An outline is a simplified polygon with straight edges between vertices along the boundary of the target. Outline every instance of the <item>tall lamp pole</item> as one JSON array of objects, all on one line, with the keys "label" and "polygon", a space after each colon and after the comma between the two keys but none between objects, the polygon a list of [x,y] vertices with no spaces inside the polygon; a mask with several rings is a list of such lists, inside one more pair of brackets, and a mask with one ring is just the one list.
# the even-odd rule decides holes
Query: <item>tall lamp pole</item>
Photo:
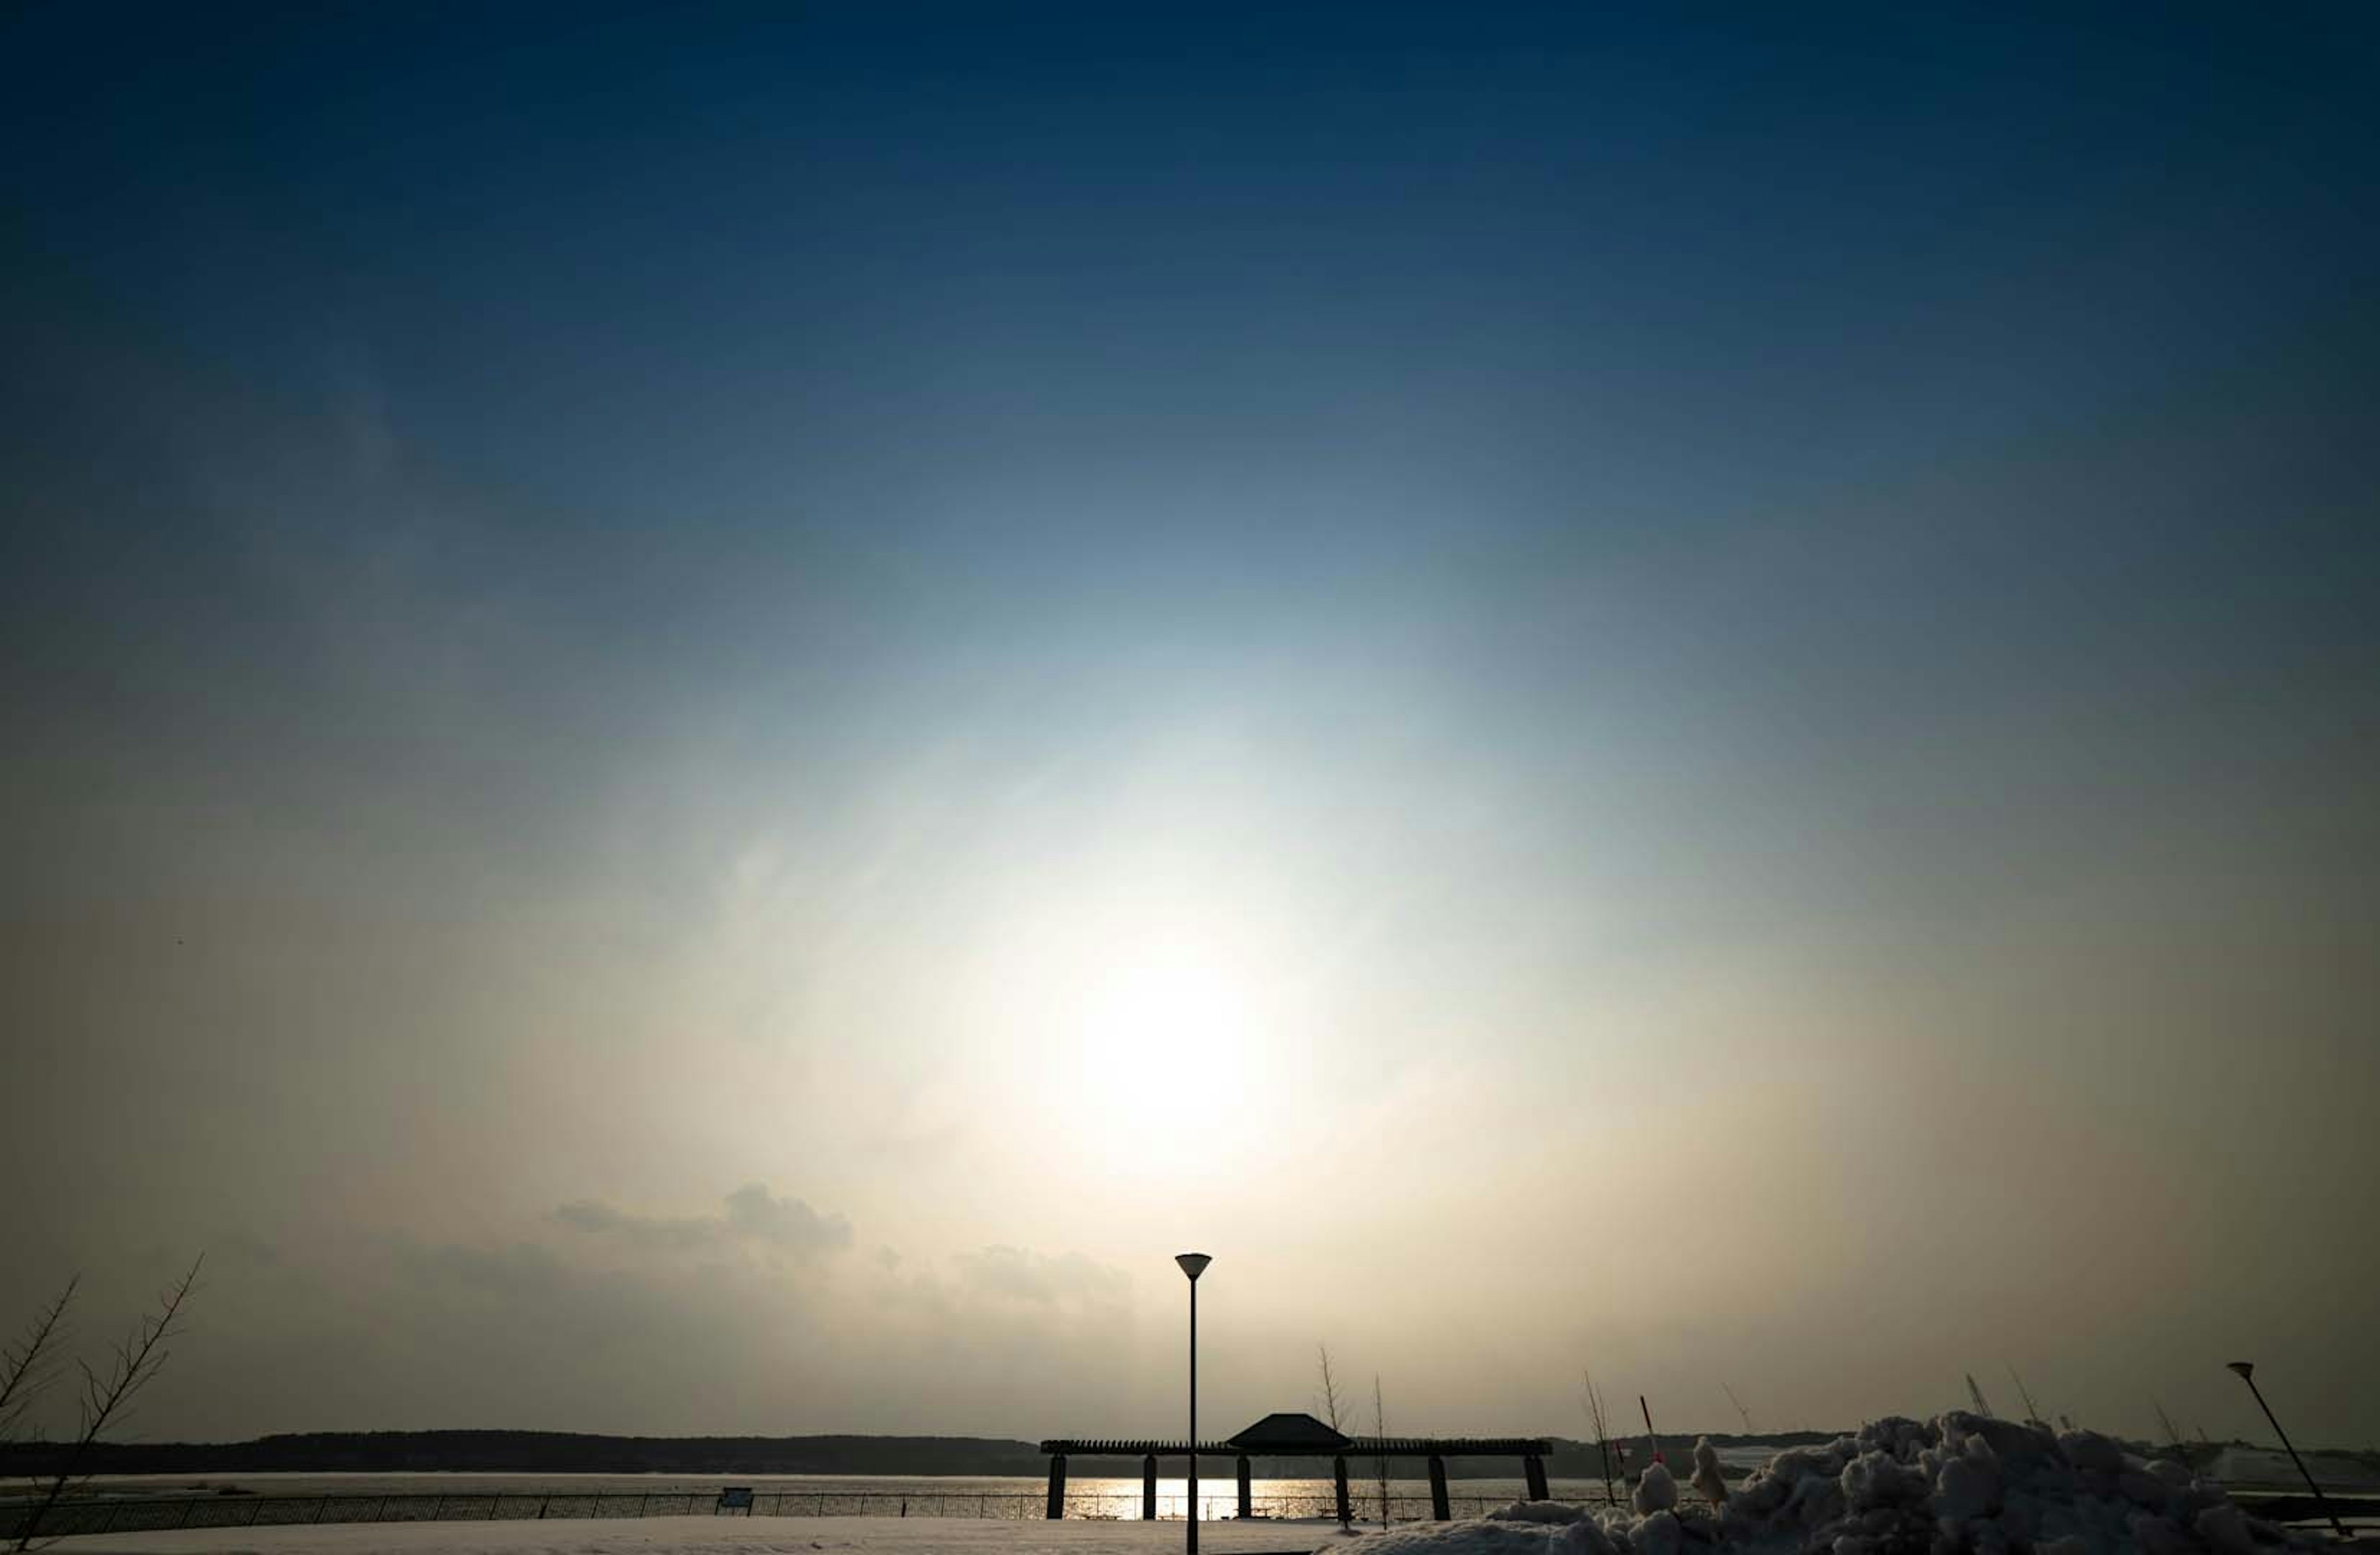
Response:
[{"label": "tall lamp pole", "polygon": [[2325,1500],[2318,1485],[2290,1442],[2252,1379],[2253,1363],[2245,1362],[2227,1363],[2227,1368],[2238,1374],[2247,1384],[2312,1492],[2315,1501],[2329,1518],[2342,1542],[2349,1537],[2338,1515]]},{"label": "tall lamp pole", "polygon": [[1196,1437],[1196,1282],[1212,1259],[1202,1252],[1177,1255],[1176,1261],[1190,1282],[1189,1375],[1189,1436],[1188,1514],[1186,1525],[1186,1555],[1196,1555],[1199,1514]]}]

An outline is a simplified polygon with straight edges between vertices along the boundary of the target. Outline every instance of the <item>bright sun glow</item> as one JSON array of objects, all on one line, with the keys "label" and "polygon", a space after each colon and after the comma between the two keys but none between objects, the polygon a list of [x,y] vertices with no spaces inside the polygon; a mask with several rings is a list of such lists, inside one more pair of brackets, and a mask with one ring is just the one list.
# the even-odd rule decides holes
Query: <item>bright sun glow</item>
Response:
[{"label": "bright sun glow", "polygon": [[1187,1047],[1231,1043],[1246,1024],[1248,1014],[1243,992],[1220,968],[1187,957],[1148,961],[1117,967],[1090,989],[1084,1006],[1084,1037],[1103,1050],[1155,1043],[1179,1055]]},{"label": "bright sun glow", "polygon": [[1077,1181],[1218,1189],[1243,1182],[1281,1145],[1286,1123],[1312,1095],[1301,1037],[1312,1028],[1310,986],[1300,978],[1299,938],[1268,893],[1243,894],[1224,880],[1212,890],[1038,879],[994,920],[953,994],[952,1016],[1006,1098],[1002,1125],[1026,1139],[1038,1160]]},{"label": "bright sun glow", "polygon": [[1245,976],[1209,948],[1172,944],[1134,947],[1109,965],[1087,966],[1073,1004],[1074,1127],[1086,1145],[1123,1170],[1172,1172],[1218,1158],[1244,1139],[1256,1107],[1247,1088],[1258,1080],[1251,1056],[1261,1050],[1254,989]]}]

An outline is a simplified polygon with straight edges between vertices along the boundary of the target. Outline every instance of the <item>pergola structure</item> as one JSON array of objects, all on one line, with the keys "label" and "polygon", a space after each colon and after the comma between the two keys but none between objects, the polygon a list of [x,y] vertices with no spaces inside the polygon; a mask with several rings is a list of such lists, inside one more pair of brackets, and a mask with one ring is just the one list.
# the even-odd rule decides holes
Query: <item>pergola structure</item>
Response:
[{"label": "pergola structure", "polygon": [[1333,1461],[1337,1514],[1342,1523],[1351,1521],[1348,1457],[1427,1457],[1434,1518],[1443,1522],[1451,1517],[1444,1459],[1458,1456],[1519,1456],[1530,1500],[1548,1499],[1544,1461],[1551,1447],[1544,1439],[1501,1438],[1350,1438],[1308,1415],[1275,1413],[1220,1443],[1144,1440],[1063,1439],[1042,1441],[1039,1450],[1050,1456],[1047,1515],[1052,1521],[1063,1516],[1068,1454],[1141,1457],[1143,1473],[1143,1519],[1156,1518],[1158,1462],[1160,1457],[1235,1456],[1240,1517],[1253,1515],[1251,1456],[1330,1456]]}]

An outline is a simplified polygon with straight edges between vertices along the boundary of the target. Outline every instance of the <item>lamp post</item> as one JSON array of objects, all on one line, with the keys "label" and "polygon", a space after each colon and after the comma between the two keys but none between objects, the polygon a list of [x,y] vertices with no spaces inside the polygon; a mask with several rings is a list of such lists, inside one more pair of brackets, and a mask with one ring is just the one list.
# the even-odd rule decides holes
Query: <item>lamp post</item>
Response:
[{"label": "lamp post", "polygon": [[1177,1255],[1176,1261],[1190,1282],[1189,1375],[1189,1436],[1188,1509],[1185,1548],[1188,1555],[1197,1555],[1198,1492],[1196,1411],[1196,1282],[1212,1259],[1207,1255],[1198,1252]]},{"label": "lamp post", "polygon": [[2317,1484],[2290,1442],[2252,1379],[2253,1363],[2245,1362],[2227,1363],[2227,1368],[2238,1374],[2247,1384],[2312,1492],[2313,1499],[2329,1518],[2340,1539],[2344,1542],[2349,1537],[2338,1514],[2325,1500]]}]

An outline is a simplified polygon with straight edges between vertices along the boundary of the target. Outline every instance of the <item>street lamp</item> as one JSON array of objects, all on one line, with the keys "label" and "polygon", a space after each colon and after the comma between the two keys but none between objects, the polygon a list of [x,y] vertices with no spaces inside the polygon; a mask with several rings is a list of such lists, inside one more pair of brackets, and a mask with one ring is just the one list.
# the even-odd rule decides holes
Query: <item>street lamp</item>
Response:
[{"label": "street lamp", "polygon": [[2325,1500],[2319,1488],[2261,1394],[2252,1379],[2253,1363],[2246,1362],[2227,1363],[2227,1368],[2236,1373],[2246,1382],[2312,1492],[2314,1500],[2329,1517],[2340,1539],[2346,1541],[2348,1535],[2338,1514]]},{"label": "street lamp", "polygon": [[1189,1377],[1189,1435],[1188,1513],[1186,1531],[1186,1555],[1197,1555],[1198,1496],[1196,1392],[1196,1282],[1212,1259],[1203,1253],[1183,1253],[1175,1260],[1190,1281]]}]

